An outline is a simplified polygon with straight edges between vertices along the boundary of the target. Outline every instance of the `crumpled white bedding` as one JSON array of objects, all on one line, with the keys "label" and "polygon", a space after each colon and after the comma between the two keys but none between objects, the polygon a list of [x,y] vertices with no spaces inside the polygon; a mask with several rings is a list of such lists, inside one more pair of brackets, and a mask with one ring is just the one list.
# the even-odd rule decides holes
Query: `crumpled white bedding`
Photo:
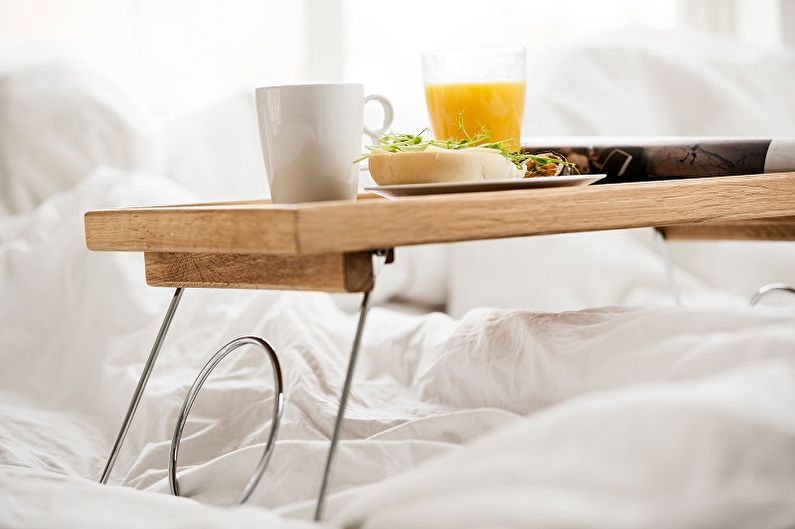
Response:
[{"label": "crumpled white bedding", "polygon": [[[408,316],[375,307],[370,315],[327,508],[329,524],[348,527],[787,527],[795,521],[795,310],[760,308],[754,309],[605,308],[558,314],[477,309],[457,321],[443,314]],[[29,214],[0,219],[0,394],[0,527],[55,527],[302,526],[314,505],[355,320],[322,294],[189,290],[185,295],[108,487],[95,483],[172,292],[144,286],[141,255],[88,252],[83,245],[82,214],[87,208],[191,200],[189,193],[163,179],[102,169],[71,191],[56,195]],[[207,383],[192,411],[180,452],[180,484],[188,499],[168,497],[165,467],[176,413],[192,380],[209,355],[229,339],[246,332],[265,336],[278,349],[286,378],[288,402],[274,459],[251,502],[254,507],[218,509],[206,505],[229,505],[253,469],[264,445],[273,395],[268,362],[254,351],[230,357]]]}]

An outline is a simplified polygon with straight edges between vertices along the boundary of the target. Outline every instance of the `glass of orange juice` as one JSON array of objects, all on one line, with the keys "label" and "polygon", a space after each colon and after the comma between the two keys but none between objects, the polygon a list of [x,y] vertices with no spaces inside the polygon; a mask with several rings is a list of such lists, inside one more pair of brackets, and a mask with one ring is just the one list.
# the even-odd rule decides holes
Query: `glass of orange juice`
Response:
[{"label": "glass of orange juice", "polygon": [[510,150],[519,150],[524,109],[526,66],[525,49],[521,47],[504,48],[485,48],[427,52],[422,55],[426,101],[435,139],[463,139],[485,130],[489,133],[489,142],[505,141]]}]

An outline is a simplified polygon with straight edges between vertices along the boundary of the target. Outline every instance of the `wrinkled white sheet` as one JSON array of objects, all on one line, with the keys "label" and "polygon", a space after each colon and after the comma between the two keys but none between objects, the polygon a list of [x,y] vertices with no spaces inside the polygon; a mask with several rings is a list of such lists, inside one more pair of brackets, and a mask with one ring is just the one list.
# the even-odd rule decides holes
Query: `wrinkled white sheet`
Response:
[{"label": "wrinkled white sheet", "polygon": [[[377,308],[370,315],[327,510],[330,523],[353,527],[633,527],[784,527],[795,523],[795,375],[795,311],[760,307],[754,310],[606,308],[556,314],[478,309],[458,321],[444,315],[408,316]],[[87,252],[83,244],[82,211],[97,207],[192,200],[187,192],[163,179],[101,170],[72,191],[56,195],[30,214],[0,219],[0,454],[0,527],[131,526],[297,526],[277,515],[308,518],[313,508],[355,321],[323,294],[187,290],[114,473],[109,488],[95,483],[172,291],[145,287],[141,255]],[[253,469],[266,437],[273,394],[267,361],[254,351],[230,357],[207,383],[192,412],[180,453],[180,486],[195,501],[168,497],[165,467],[176,413],[192,380],[209,355],[229,339],[248,332],[267,337],[280,352],[289,398],[275,457],[251,503],[264,508],[213,509],[206,504],[229,505]]]},{"label": "wrinkled white sheet", "polygon": [[363,522],[367,528],[436,527],[441,528],[484,527],[791,527],[795,516],[795,501],[792,490],[795,461],[792,439],[795,434],[795,419],[790,411],[795,403],[795,372],[789,362],[768,361],[693,381],[651,384],[577,398],[507,427],[463,450],[452,451],[429,464],[371,488],[347,506],[338,520],[350,526]]}]

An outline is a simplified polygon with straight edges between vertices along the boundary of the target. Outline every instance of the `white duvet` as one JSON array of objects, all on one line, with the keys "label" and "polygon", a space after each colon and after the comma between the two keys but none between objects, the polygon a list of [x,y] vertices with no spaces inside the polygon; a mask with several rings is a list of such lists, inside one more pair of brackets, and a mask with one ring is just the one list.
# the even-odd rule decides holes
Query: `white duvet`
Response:
[{"label": "white duvet", "polygon": [[[375,307],[370,314],[331,489],[327,518],[333,526],[386,528],[565,527],[792,527],[795,517],[795,310],[759,307],[755,309],[676,309],[604,308],[557,314],[482,309],[455,320],[443,314],[410,316]],[[88,252],[83,244],[82,213],[89,208],[192,199],[184,190],[160,178],[101,170],[72,190],[55,195],[33,212],[0,220],[0,527],[306,527],[314,505],[355,320],[322,294],[187,290],[108,487],[95,484],[172,291],[145,287],[141,255]],[[256,465],[267,431],[273,393],[267,360],[254,350],[231,356],[207,383],[190,416],[180,454],[180,485],[190,499],[170,497],[166,481],[167,454],[177,411],[194,376],[212,352],[233,337],[250,332],[268,338],[278,350],[286,377],[288,402],[272,465],[247,507],[228,507]]]}]

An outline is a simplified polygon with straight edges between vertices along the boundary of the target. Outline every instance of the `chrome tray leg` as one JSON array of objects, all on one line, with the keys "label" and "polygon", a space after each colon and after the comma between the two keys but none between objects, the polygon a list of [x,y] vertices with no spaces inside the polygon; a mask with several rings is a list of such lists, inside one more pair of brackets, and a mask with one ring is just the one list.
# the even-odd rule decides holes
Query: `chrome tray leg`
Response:
[{"label": "chrome tray leg", "polygon": [[171,493],[176,496],[180,495],[176,472],[178,452],[184,429],[190,411],[207,378],[217,366],[228,354],[245,345],[254,345],[259,347],[267,353],[273,372],[275,396],[273,410],[273,417],[268,438],[264,450],[253,475],[246,484],[238,501],[241,505],[248,500],[260,481],[267,467],[272,455],[279,427],[285,404],[283,378],[279,361],[275,351],[269,343],[263,339],[255,336],[244,336],[232,340],[216,352],[202,369],[192,385],[180,411],[171,444],[168,466],[168,476]]},{"label": "chrome tray leg", "polygon": [[759,301],[772,292],[781,291],[795,294],[795,288],[786,284],[780,283],[771,283],[764,286],[757,290],[749,301],[749,305],[753,307],[757,305]]},{"label": "chrome tray leg", "polygon": [[681,295],[675,274],[675,266],[667,242],[665,238],[660,230],[655,230],[655,237],[657,246],[664,263],[667,281],[674,301],[676,306],[682,306]]},{"label": "chrome tray leg", "polygon": [[[314,521],[321,521],[323,513],[338,443],[347,405],[359,350],[369,308],[370,290],[363,293],[358,322],[347,367],[346,375],[339,401],[338,410],[330,443],[314,517]],[[380,249],[374,251],[372,256],[374,281],[384,265],[393,262],[394,254],[392,249]]]},{"label": "chrome tray leg", "polygon": [[[205,381],[221,360],[234,350],[244,345],[258,345],[267,352],[274,372],[275,398],[271,430],[263,453],[253,475],[246,484],[239,500],[241,504],[248,500],[258,484],[267,467],[273,452],[285,401],[282,374],[277,355],[268,342],[255,336],[244,336],[231,341],[215,354],[202,369],[191,387],[180,412],[171,445],[168,472],[170,489],[173,494],[179,495],[179,487],[176,475],[177,460],[180,443],[189,412]],[[332,470],[350,392],[358,354],[369,308],[370,291],[363,294],[359,317],[350,355],[323,475],[315,513],[315,521],[322,518]],[[177,287],[132,398],[126,415],[100,479],[100,483],[106,483],[120,451],[144,389],[181,298],[183,289]],[[393,261],[393,254],[391,250],[376,250],[373,255],[374,278],[383,266]]]},{"label": "chrome tray leg", "polygon": [[183,288],[176,289],[158,333],[130,402],[121,427],[118,433],[98,483],[103,484],[107,483],[129,429],[130,425],[135,414],[144,390],[155,364],[158,355],[182,296]]},{"label": "chrome tray leg", "polygon": [[331,439],[318,498],[314,517],[314,521],[320,521],[322,517],[331,474],[333,466],[340,433],[350,392],[359,349],[369,307],[370,292],[365,292],[363,295],[357,327],[350,355],[343,387],[340,396],[338,410]]}]

